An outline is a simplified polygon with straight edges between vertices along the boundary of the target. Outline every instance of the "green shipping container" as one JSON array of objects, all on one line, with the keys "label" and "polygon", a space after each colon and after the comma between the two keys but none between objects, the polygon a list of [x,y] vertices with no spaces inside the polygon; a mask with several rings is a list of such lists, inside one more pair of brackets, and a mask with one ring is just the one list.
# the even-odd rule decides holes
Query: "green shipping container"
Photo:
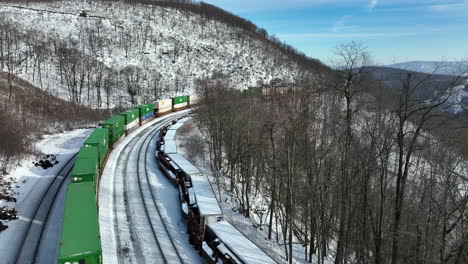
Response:
[{"label": "green shipping container", "polygon": [[137,108],[132,108],[134,109],[130,109],[119,114],[119,115],[124,116],[125,120],[125,125],[127,125],[133,121],[137,119],[139,119],[139,109]]},{"label": "green shipping container", "polygon": [[84,159],[77,159],[75,162],[73,169],[71,173],[71,178],[73,183],[88,182],[92,182],[96,185],[99,176],[99,170],[97,160],[82,158]]},{"label": "green shipping container", "polygon": [[98,151],[96,147],[81,147],[77,156],[77,159],[90,159],[95,160],[96,164],[98,164]]},{"label": "green shipping container", "polygon": [[181,104],[189,102],[188,101],[188,96],[180,96],[172,98],[173,107],[174,106],[178,104]]},{"label": "green shipping container", "polygon": [[109,151],[109,133],[107,128],[98,128],[93,131],[93,132],[84,143],[84,147],[96,147],[98,151],[99,167],[100,170],[102,168],[106,157]]},{"label": "green shipping container", "polygon": [[139,112],[140,117],[142,117],[150,113],[153,113],[154,111],[154,105],[152,104],[144,104],[146,105],[142,105],[138,106]]},{"label": "green shipping container", "polygon": [[101,127],[106,128],[109,130],[109,139],[112,145],[113,144],[125,133],[124,127],[125,121],[125,117],[121,115],[116,115],[111,118],[103,123]]},{"label": "green shipping container", "polygon": [[69,184],[67,190],[64,215],[58,261],[59,264],[72,263],[102,264],[102,253],[97,209],[93,183],[83,182],[85,183]]}]

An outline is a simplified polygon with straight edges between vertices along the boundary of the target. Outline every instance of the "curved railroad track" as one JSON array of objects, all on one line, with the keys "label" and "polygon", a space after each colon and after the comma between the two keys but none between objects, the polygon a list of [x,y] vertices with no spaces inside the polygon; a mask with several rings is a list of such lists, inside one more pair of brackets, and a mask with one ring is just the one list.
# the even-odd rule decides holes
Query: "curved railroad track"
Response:
[{"label": "curved railroad track", "polygon": [[[147,136],[138,154],[138,160],[137,171],[138,177],[137,181],[140,191],[141,199],[143,202],[147,216],[151,223],[153,233],[158,242],[159,247],[163,253],[163,258],[165,263],[185,263],[179,252],[178,248],[175,244],[172,236],[168,229],[168,224],[161,213],[160,205],[159,205],[157,197],[151,186],[148,170],[148,156],[150,143],[154,141],[155,137],[160,132],[156,132]],[[159,240],[165,241],[169,240],[171,245],[159,242]]]},{"label": "curved railroad track", "polygon": [[161,211],[149,180],[147,161],[149,146],[161,127],[173,120],[178,118],[185,114],[184,113],[161,120],[146,128],[128,142],[118,155],[116,166],[111,174],[113,178],[112,209],[113,216],[112,225],[116,248],[117,262],[122,263],[187,263],[181,256],[179,247],[175,244]]},{"label": "curved railroad track", "polygon": [[74,154],[63,166],[53,179],[50,182],[40,197],[34,208],[32,215],[28,217],[30,219],[23,234],[21,234],[20,242],[17,251],[14,256],[15,256],[11,263],[36,263],[36,260],[46,225],[55,201],[61,189],[73,167],[77,154]]}]

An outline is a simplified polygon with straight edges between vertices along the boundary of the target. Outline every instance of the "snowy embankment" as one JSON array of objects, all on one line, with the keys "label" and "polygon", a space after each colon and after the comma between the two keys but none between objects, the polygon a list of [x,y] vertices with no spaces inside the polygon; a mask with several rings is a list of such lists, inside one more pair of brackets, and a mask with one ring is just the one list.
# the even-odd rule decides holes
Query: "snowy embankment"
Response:
[{"label": "snowy embankment", "polygon": [[[16,204],[9,204],[0,200],[0,205],[10,205],[16,208],[18,212],[18,219],[7,223],[8,227],[5,231],[0,233],[0,254],[3,260],[10,259],[11,255],[16,253],[22,239],[21,235],[24,231],[25,227],[24,223],[29,223],[31,215],[42,194],[50,183],[70,158],[74,156],[92,131],[92,129],[77,129],[72,131],[44,136],[42,140],[34,144],[34,148],[42,155],[52,154],[56,156],[58,163],[51,168],[45,169],[41,167],[37,167],[32,163],[38,161],[32,157],[24,160],[21,165],[12,171],[7,177],[17,183],[14,186],[15,192]],[[54,234],[46,234],[50,239],[57,240],[57,245],[60,238],[60,229],[54,227],[51,229]],[[55,217],[63,213],[53,207],[51,221],[59,224],[61,217]],[[34,223],[37,224],[45,224],[43,223]],[[61,206],[59,204],[54,206]]]},{"label": "snowy embankment", "polygon": [[[233,209],[235,207],[230,203],[233,199],[232,195],[226,192],[226,188],[219,188],[214,177],[213,172],[210,167],[210,161],[204,158],[204,153],[194,153],[190,145],[190,140],[201,137],[200,132],[191,120],[186,123],[180,130],[177,135],[176,141],[177,141],[178,152],[196,165],[198,169],[208,176],[215,194],[223,211],[224,219],[233,225],[267,254],[280,263],[287,263],[285,256],[284,245],[282,241],[282,234],[273,231],[272,240],[268,240],[268,228],[266,227],[268,203],[267,198],[259,198],[253,201],[259,212],[263,211],[262,219],[260,221],[260,214],[252,214],[250,218],[245,217]],[[309,263],[304,259],[305,253],[305,249],[299,244],[294,244],[293,252],[294,263]],[[276,236],[280,238],[280,243],[276,243]],[[220,183],[221,187],[227,185],[227,183]],[[281,232],[281,227],[277,227],[278,232]],[[208,151],[206,147],[203,151]],[[260,227],[259,223],[263,224]]]}]

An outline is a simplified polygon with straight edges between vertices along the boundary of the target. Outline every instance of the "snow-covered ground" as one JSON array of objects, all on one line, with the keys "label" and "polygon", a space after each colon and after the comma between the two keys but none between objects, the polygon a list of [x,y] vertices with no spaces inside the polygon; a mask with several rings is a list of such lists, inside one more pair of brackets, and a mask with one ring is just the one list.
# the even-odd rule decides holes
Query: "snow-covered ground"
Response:
[{"label": "snow-covered ground", "polygon": [[[15,169],[7,176],[16,181],[15,190],[15,196],[17,203],[12,205],[18,210],[18,219],[7,223],[9,228],[0,234],[0,256],[2,256],[2,263],[10,263],[8,260],[16,253],[21,242],[22,236],[39,199],[49,184],[67,161],[78,151],[84,141],[92,131],[92,129],[79,129],[52,135],[47,135],[41,140],[33,145],[38,152],[45,154],[55,154],[59,163],[53,167],[45,170],[40,167],[36,167],[31,163],[37,160],[31,157],[23,161],[22,165]],[[61,228],[61,218],[63,214],[63,203],[55,203],[50,219],[54,224],[49,224],[47,230],[55,230],[48,234],[49,239],[47,244],[53,244],[51,241],[55,240],[58,244],[60,237],[60,230],[56,229],[59,222]],[[64,197],[63,189],[58,197]],[[3,201],[0,201],[0,205],[9,204]],[[50,247],[49,250],[57,250],[55,245],[55,249]],[[42,223],[33,223],[36,224],[44,224]]]},{"label": "snow-covered ground", "polygon": [[468,79],[467,79],[464,84],[456,86],[451,91],[447,91],[444,95],[445,96],[449,96],[449,97],[447,101],[442,107],[443,110],[449,112],[456,114],[458,114],[468,109]]}]

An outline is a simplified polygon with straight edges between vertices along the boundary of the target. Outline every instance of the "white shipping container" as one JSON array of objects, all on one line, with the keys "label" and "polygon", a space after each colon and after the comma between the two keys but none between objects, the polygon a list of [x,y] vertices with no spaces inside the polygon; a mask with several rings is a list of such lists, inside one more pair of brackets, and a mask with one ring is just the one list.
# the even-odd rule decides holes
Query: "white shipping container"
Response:
[{"label": "white shipping container", "polygon": [[135,120],[128,124],[124,126],[125,131],[126,130],[129,130],[138,125],[139,121],[139,119],[135,119]]},{"label": "white shipping container", "polygon": [[164,113],[172,111],[172,106],[166,106],[168,107],[160,108],[158,109],[157,113]]},{"label": "white shipping container", "polygon": [[174,105],[174,109],[178,109],[186,106],[189,104],[186,102],[185,103],[181,103],[177,104]]},{"label": "white shipping container", "polygon": [[156,102],[155,106],[159,111],[159,109],[168,108],[166,107],[172,108],[172,99],[163,99],[165,100],[160,100]]}]

